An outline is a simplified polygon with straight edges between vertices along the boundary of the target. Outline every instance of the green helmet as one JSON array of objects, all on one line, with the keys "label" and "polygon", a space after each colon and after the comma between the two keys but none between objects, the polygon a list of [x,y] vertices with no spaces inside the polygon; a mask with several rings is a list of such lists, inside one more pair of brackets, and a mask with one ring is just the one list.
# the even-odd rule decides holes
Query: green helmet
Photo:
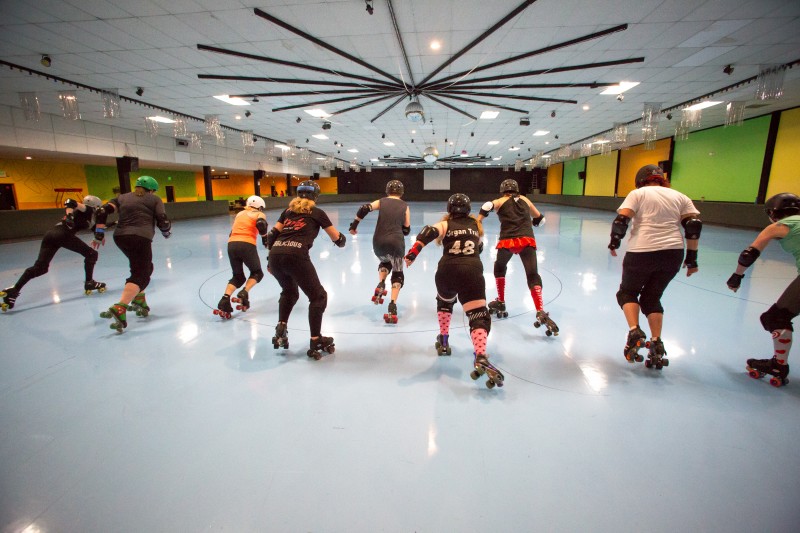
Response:
[{"label": "green helmet", "polygon": [[155,178],[148,176],[140,176],[136,181],[135,187],[142,187],[148,190],[153,191],[158,190],[159,185]]}]

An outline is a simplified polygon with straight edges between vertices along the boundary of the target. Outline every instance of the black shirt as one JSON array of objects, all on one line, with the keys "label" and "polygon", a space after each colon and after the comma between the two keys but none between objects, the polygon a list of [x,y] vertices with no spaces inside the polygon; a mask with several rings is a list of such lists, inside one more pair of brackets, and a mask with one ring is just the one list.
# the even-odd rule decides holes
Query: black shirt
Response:
[{"label": "black shirt", "polygon": [[458,217],[447,220],[447,230],[442,240],[443,250],[443,256],[439,263],[439,267],[449,264],[474,264],[481,265],[479,254],[479,246],[481,238],[478,229],[478,224],[476,220],[471,217]]},{"label": "black shirt", "polygon": [[315,206],[310,213],[295,213],[288,209],[282,212],[277,222],[284,226],[271,249],[270,255],[287,253],[302,254],[307,254],[319,232],[320,228],[325,229],[333,225],[325,212]]}]

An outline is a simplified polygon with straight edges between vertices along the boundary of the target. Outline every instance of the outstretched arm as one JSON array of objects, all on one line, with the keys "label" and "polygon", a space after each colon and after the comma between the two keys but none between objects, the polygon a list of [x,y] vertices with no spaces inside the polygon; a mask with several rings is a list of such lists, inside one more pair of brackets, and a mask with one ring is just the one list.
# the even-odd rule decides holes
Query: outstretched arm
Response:
[{"label": "outstretched arm", "polygon": [[358,210],[355,218],[351,223],[349,227],[349,232],[354,235],[357,234],[357,226],[371,211],[380,209],[380,200],[376,200],[372,202],[367,204],[363,204]]},{"label": "outstretched arm", "polygon": [[447,230],[447,221],[440,221],[432,226],[430,225],[425,226],[417,236],[416,241],[412,246],[404,258],[406,265],[410,267],[423,248],[432,241],[440,237],[440,235],[444,235]]},{"label": "outstretched arm", "polygon": [[754,263],[771,240],[784,238],[789,232],[789,227],[777,222],[766,227],[746,249],[741,252],[735,272],[730,277],[727,283],[728,288],[735,292],[739,289],[746,270]]},{"label": "outstretched arm", "polygon": [[341,248],[345,246],[346,240],[345,235],[340,232],[332,225],[324,229],[329,236],[335,245]]}]

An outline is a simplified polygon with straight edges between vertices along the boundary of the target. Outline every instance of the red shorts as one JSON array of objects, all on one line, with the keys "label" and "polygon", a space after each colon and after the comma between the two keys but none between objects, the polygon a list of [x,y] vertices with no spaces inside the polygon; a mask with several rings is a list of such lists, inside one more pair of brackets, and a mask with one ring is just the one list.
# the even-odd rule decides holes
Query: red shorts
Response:
[{"label": "red shorts", "polygon": [[528,237],[521,237],[517,238],[513,238],[500,240],[496,246],[496,249],[509,249],[513,254],[517,254],[527,247],[531,247],[536,248],[536,242],[534,238]]}]

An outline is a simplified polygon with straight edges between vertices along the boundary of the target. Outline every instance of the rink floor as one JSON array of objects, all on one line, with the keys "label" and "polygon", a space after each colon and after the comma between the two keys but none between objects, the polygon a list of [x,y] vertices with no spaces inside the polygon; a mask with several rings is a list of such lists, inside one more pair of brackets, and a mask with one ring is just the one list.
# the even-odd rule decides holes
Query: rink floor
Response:
[{"label": "rink floor", "polygon": [[[701,238],[698,275],[676,278],[666,292],[664,338],[671,365],[659,372],[625,362],[622,353],[627,327],[615,300],[623,257],[611,258],[606,248],[613,213],[540,205],[548,221],[536,231],[546,307],[562,331],[552,338],[532,326],[535,312],[519,258],[512,258],[507,279],[508,319],[493,322],[488,352],[507,377],[504,388],[492,390],[470,379],[472,352],[465,316],[457,304],[451,328],[452,357],[437,357],[434,273],[442,249],[430,244],[406,273],[397,326],[383,323],[385,308],[369,301],[378,278],[371,239],[378,213],[370,214],[344,249],[335,248],[322,232],[310,253],[330,298],[322,332],[335,338],[336,353],[316,362],[308,358],[307,300],[302,294],[289,323],[290,349],[274,351],[271,340],[277,318],[278,284],[269,274],[251,293],[252,309],[225,323],[211,313],[230,275],[226,251],[229,216],[176,222],[169,241],[157,236],[154,245],[155,274],[147,293],[152,312],[147,319],[129,317],[129,329],[117,335],[98,314],[117,300],[128,272],[126,259],[108,238],[94,276],[109,285],[106,294],[83,295],[83,258],[62,249],[46,275],[26,285],[14,309],[0,316],[0,530],[17,532],[294,531],[334,532],[589,531],[797,531],[800,526],[800,414],[800,379],[780,389],[750,378],[744,368],[747,357],[771,357],[772,341],[757,319],[796,275],[793,259],[773,243],[733,294],[724,286],[740,254],[757,232],[706,225]],[[37,255],[39,240],[0,244],[0,287],[10,286]],[[487,245],[483,255],[488,299],[496,297],[492,264],[499,225],[494,214],[486,221]],[[445,203],[412,202],[412,239],[423,225],[439,221]],[[337,227],[345,233],[358,204],[321,205]],[[266,212],[271,226],[279,212]]]}]

